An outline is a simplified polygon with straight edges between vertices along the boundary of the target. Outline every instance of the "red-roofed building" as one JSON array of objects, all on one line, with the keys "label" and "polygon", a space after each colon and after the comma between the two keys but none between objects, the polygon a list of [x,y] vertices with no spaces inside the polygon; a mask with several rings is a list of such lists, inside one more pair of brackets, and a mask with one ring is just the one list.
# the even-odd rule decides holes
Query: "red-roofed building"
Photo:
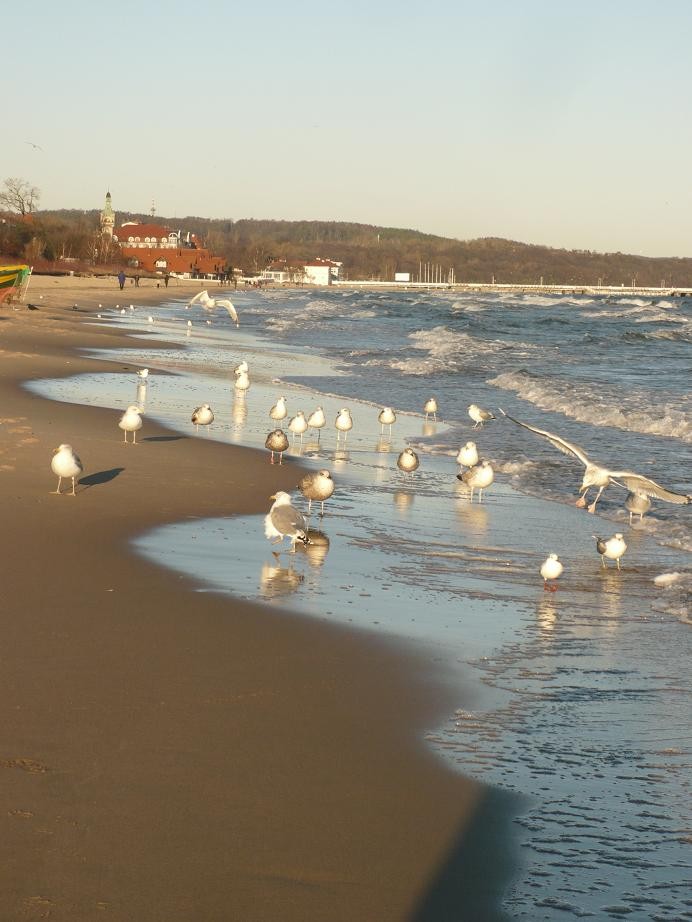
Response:
[{"label": "red-roofed building", "polygon": [[179,231],[174,231],[167,227],[151,223],[127,222],[114,232],[114,238],[119,242],[122,253],[130,265],[147,272],[163,274],[167,273],[193,277],[200,276],[217,275],[224,272],[226,261],[224,257],[212,254],[205,247],[201,246],[195,234],[189,233],[184,235]]}]

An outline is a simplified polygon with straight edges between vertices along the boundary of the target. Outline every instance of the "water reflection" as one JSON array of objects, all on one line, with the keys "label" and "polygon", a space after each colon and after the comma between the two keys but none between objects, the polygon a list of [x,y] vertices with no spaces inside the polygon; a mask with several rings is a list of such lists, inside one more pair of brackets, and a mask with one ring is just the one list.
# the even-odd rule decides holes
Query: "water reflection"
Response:
[{"label": "water reflection", "polygon": [[147,386],[145,382],[141,382],[137,384],[136,399],[136,403],[143,409],[145,408],[147,391]]},{"label": "water reflection", "polygon": [[298,553],[304,555],[311,567],[319,568],[323,565],[330,548],[330,540],[326,533],[317,529],[312,529],[308,527],[307,535],[310,542],[308,545],[301,544],[297,548]]},{"label": "water reflection", "polygon": [[[479,504],[470,505],[467,501],[455,503],[455,512],[458,522],[463,525],[465,530],[469,530],[478,535],[486,535],[489,527],[489,516],[487,507]],[[468,500],[468,491],[463,490],[460,499],[464,500]]]},{"label": "water reflection", "polygon": [[274,554],[275,560],[271,563],[265,562],[262,566],[260,577],[260,593],[262,597],[267,599],[280,597],[295,592],[305,577],[296,571],[291,563],[288,567],[279,566],[279,554]]},{"label": "water reflection", "polygon": [[552,593],[550,594],[544,593],[543,597],[537,606],[537,623],[541,634],[547,636],[552,635],[558,619],[558,610],[555,597]]},{"label": "water reflection", "polygon": [[344,449],[336,449],[334,453],[333,458],[334,463],[347,463],[350,459],[350,452]]},{"label": "water reflection", "polygon": [[423,437],[429,437],[433,436],[437,434],[438,428],[437,423],[429,421],[425,421],[422,425],[421,433]]},{"label": "water reflection", "polygon": [[235,392],[232,403],[231,414],[234,434],[238,435],[242,433],[246,423],[248,415],[248,410],[244,394]]},{"label": "water reflection", "polygon": [[393,497],[394,505],[399,513],[403,516],[407,516],[411,509],[414,498],[414,493],[409,491],[401,490],[394,491]]}]

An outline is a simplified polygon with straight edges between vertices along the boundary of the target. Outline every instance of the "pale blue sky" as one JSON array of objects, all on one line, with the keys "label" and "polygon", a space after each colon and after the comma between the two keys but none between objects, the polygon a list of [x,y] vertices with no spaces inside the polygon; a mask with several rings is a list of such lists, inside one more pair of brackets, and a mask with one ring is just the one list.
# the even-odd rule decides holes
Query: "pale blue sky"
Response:
[{"label": "pale blue sky", "polygon": [[102,4],[37,0],[23,11],[17,3],[2,15],[6,45],[2,62],[5,109],[17,115],[0,148],[0,178],[20,175],[42,189],[41,207],[99,208],[109,188],[115,209],[147,211],[154,199],[159,215],[342,220],[412,228],[462,239],[491,235],[559,247],[683,256],[692,254],[692,194],[690,186],[692,63],[692,4],[684,0],[584,0],[569,4],[553,0],[462,0],[313,2],[245,4],[212,0]]}]

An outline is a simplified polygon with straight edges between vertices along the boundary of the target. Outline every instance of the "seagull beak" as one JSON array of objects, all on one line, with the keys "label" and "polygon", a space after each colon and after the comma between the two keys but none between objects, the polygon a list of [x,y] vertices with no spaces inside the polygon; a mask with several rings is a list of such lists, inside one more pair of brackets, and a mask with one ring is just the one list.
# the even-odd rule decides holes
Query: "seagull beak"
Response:
[{"label": "seagull beak", "polygon": [[276,498],[276,494],[273,494],[269,496],[270,499],[275,500]]},{"label": "seagull beak", "polygon": [[53,455],[54,454],[58,453],[59,449],[60,448],[54,448],[52,451]]}]

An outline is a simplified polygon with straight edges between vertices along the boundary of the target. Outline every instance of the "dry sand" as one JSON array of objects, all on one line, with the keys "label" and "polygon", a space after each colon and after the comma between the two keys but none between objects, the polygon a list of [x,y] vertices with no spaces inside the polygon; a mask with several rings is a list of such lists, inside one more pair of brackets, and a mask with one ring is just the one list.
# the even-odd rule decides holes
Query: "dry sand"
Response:
[{"label": "dry sand", "polygon": [[[78,348],[126,344],[123,333],[89,323],[87,313],[120,301],[159,302],[165,292],[149,282],[121,293],[114,281],[32,278],[27,299],[40,310],[0,308],[0,488],[2,500],[2,593],[0,693],[3,731],[0,743],[0,919],[272,922],[276,920],[488,920],[505,918],[492,908],[511,868],[506,798],[452,773],[422,742],[422,735],[460,705],[423,655],[398,644],[195,590],[194,584],[133,555],[127,539],[158,524],[211,515],[264,512],[275,489],[295,487],[301,471],[290,464],[270,466],[264,453],[170,433],[146,419],[137,447],[123,445],[117,411],[50,402],[23,391],[21,381],[105,367],[78,354]],[[51,450],[64,441],[73,444],[86,467],[75,497],[52,495]]]}]

